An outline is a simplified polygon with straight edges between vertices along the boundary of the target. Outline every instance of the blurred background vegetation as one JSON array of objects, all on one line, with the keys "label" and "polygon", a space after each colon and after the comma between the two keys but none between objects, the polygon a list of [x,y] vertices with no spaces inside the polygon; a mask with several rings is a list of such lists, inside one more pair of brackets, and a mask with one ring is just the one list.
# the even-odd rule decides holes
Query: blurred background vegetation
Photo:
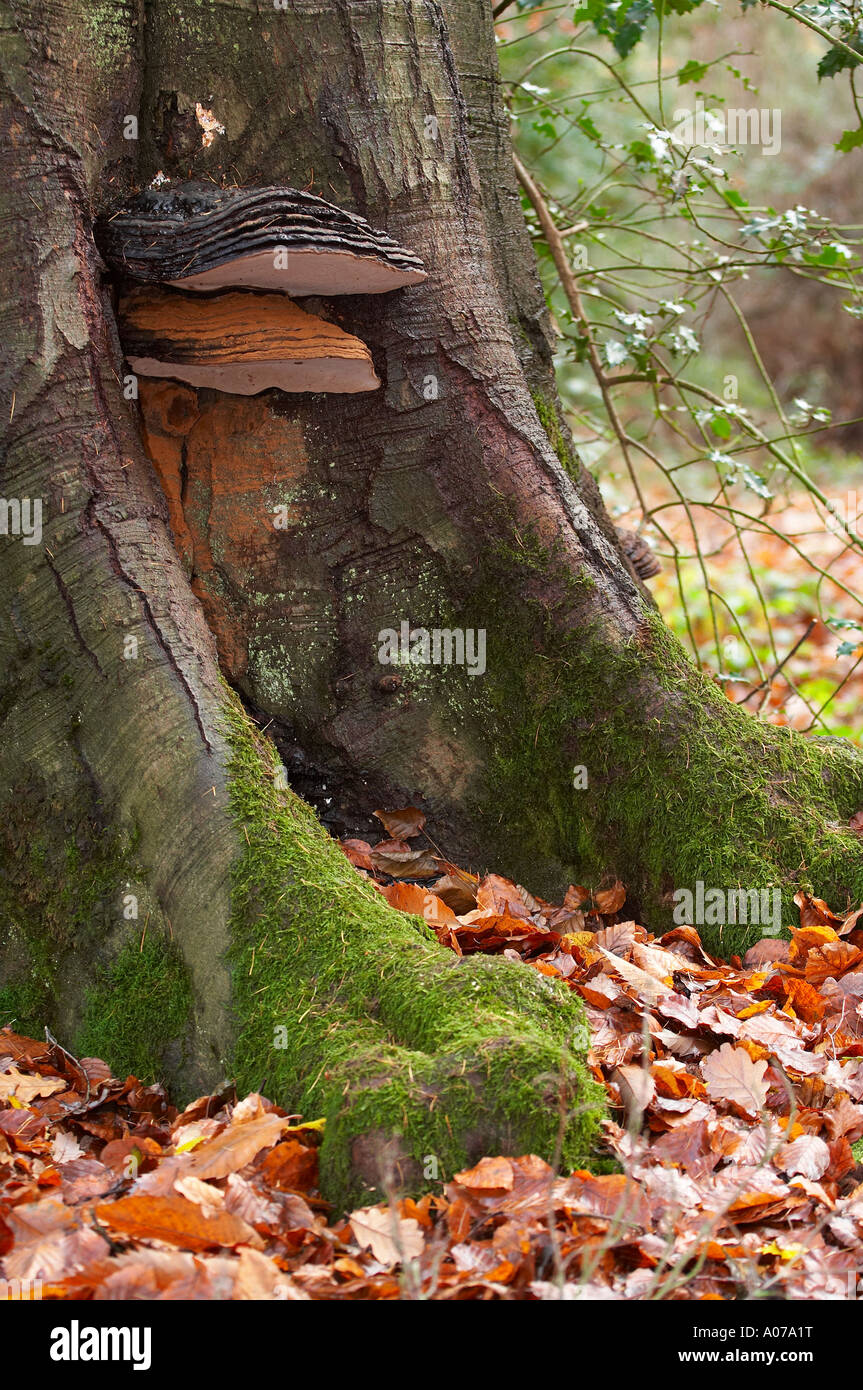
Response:
[{"label": "blurred background vegetation", "polygon": [[863,344],[863,121],[856,88],[863,38],[861,5],[691,0],[585,0],[579,4],[515,0],[495,6],[498,46],[524,197],[558,340],[558,381],[573,433],[616,521],[649,541],[663,568],[649,583],[667,621],[731,698],[770,722],[863,740]]}]

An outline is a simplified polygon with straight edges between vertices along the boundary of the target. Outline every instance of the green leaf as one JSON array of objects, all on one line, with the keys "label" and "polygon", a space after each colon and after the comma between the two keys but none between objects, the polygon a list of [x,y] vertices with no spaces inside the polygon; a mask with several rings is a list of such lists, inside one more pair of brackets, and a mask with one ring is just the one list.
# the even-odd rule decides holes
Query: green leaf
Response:
[{"label": "green leaf", "polygon": [[[828,77],[832,77],[844,70],[856,68],[863,58],[853,58],[845,49],[833,45],[819,62],[817,69],[819,80]],[[863,52],[859,36],[850,42],[848,46],[859,52]]]},{"label": "green leaf", "polygon": [[575,124],[584,134],[597,143],[601,143],[601,133],[596,126],[592,119],[586,115],[582,115],[576,118]]},{"label": "green leaf", "polygon": [[834,144],[834,148],[839,151],[845,153],[856,147],[863,145],[863,126],[853,130],[848,130],[844,132],[840,140]]},{"label": "green leaf", "polygon": [[[598,33],[609,38],[620,57],[626,57],[642,37],[648,20],[655,10],[651,0],[581,0],[574,12],[575,23],[591,21]],[[689,3],[689,0],[678,0],[682,3]],[[668,0],[668,7],[671,8],[672,0]]]},{"label": "green leaf", "polygon": [[630,142],[627,148],[638,164],[645,165],[651,165],[655,164],[656,160],[654,149],[648,141],[641,139],[637,139]]},{"label": "green leaf", "polygon": [[701,81],[708,71],[708,65],[701,63],[694,59],[690,59],[677,71],[677,80],[679,85],[684,85],[695,82]]}]

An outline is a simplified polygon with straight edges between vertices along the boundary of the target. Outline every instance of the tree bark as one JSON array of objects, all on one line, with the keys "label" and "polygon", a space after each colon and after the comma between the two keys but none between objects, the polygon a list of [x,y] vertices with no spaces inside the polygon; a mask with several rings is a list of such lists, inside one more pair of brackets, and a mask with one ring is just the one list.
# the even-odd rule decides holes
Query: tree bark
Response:
[{"label": "tree bark", "polygon": [[[572,1162],[591,1159],[600,1105],[581,1059],[585,1041],[579,1004],[530,970],[501,960],[452,960],[415,921],[390,911],[350,868],[298,796],[280,788],[274,755],[236,699],[274,736],[294,783],[333,828],[367,829],[375,805],[419,804],[452,857],[512,874],[540,893],[619,875],[648,926],[663,926],[675,887],[795,887],[808,879],[838,907],[863,893],[863,849],[846,822],[863,801],[863,762],[852,748],[765,727],[733,707],[683,656],[623,556],[594,486],[573,455],[553,386],[551,337],[514,180],[488,7],[483,0],[294,0],[284,9],[247,0],[102,5],[15,0],[4,13],[2,203],[12,267],[2,285],[9,344],[3,365],[4,498],[45,498],[44,545],[5,537],[1,588],[2,1008],[22,1024],[41,1016],[118,1064],[156,1066],[186,1092],[233,1077],[303,1111],[327,1114],[324,1179],[337,1202],[392,1179],[410,1188],[484,1151],[528,1148]],[[360,214],[424,257],[430,279],[408,291],[307,303],[370,345],[383,387],[364,397],[235,397],[167,385],[127,403],[111,293],[92,244],[92,220],[160,171],[172,178],[302,186]],[[484,675],[460,666],[382,667],[379,634],[408,627],[484,630],[488,643]],[[210,107],[227,132],[204,146],[194,103]],[[127,115],[138,116],[138,141],[123,138]],[[587,788],[573,787],[573,766],[587,768]]]}]

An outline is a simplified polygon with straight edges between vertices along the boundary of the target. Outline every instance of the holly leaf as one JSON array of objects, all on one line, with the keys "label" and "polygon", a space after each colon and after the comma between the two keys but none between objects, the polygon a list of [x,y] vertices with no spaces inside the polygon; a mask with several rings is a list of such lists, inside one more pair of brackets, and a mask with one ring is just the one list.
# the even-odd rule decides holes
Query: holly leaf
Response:
[{"label": "holly leaf", "polygon": [[708,71],[708,64],[700,63],[694,59],[690,59],[677,71],[677,80],[679,85],[685,85],[689,83],[697,82],[701,81]]},{"label": "holly leaf", "polygon": [[[832,46],[820,60],[817,67],[818,78],[833,77],[843,70],[856,68],[863,59],[859,58],[855,59],[844,47]],[[861,44],[859,38],[851,41],[848,47],[860,52]]]}]

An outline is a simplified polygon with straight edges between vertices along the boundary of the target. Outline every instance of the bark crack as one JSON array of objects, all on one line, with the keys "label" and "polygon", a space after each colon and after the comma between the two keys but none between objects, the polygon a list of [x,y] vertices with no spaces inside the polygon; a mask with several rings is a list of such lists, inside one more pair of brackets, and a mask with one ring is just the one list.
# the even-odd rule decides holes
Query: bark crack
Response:
[{"label": "bark crack", "polygon": [[162,633],[145,590],[124,567],[120,558],[118,543],[109,528],[98,515],[91,502],[91,512],[95,522],[107,541],[112,566],[116,574],[129,585],[139,597],[147,621],[171,669],[179,680],[189,698],[197,727],[208,753],[213,753],[213,747],[207,735],[197,698],[187,677]]},{"label": "bark crack", "polygon": [[55,580],[59,592],[66,608],[72,629],[83,651],[103,679],[107,679],[106,674],[100,663],[96,654],[86,641],[78,623],[71,594],[56,566],[50,557],[46,555],[46,562]]}]

